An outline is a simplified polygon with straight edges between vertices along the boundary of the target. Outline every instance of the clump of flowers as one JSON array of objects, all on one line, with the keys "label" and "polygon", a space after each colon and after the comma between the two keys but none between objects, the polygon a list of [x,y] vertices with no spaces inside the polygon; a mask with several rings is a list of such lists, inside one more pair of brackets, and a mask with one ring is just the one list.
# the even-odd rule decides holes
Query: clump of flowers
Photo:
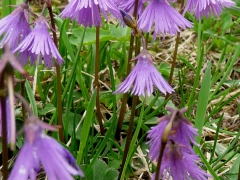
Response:
[{"label": "clump of flowers", "polygon": [[[149,158],[152,160],[150,161],[159,160],[160,150],[163,150],[165,148],[162,159],[161,164],[161,168],[158,170],[160,175],[165,180],[169,175],[174,179],[187,179],[192,178],[198,180],[206,179],[210,176],[206,173],[199,167],[200,163],[199,161],[200,159],[194,152],[191,144],[194,144],[198,146],[193,136],[197,136],[197,129],[195,129],[187,118],[183,115],[187,110],[187,108],[177,110],[167,107],[167,109],[171,113],[164,116],[159,119],[159,124],[151,129],[149,132],[148,137],[150,139],[149,143],[150,145]],[[154,174],[152,179],[156,178]]]},{"label": "clump of flowers", "polygon": [[172,88],[166,81],[162,76],[158,70],[154,67],[153,62],[153,61],[149,52],[145,49],[137,56],[132,60],[136,60],[138,59],[137,63],[127,78],[119,85],[117,90],[113,93],[124,93],[128,92],[131,88],[133,86],[132,90],[132,94],[140,96],[140,95],[144,96],[146,95],[150,96],[153,92],[155,86],[164,94],[166,94],[166,92],[171,93],[175,91]]},{"label": "clump of flowers", "polygon": [[9,177],[9,180],[21,179],[24,180],[29,178],[32,179],[36,179],[36,175],[40,170],[40,164],[42,164],[44,168],[49,179],[69,180],[74,179],[72,175],[84,176],[83,173],[77,165],[75,159],[68,150],[63,147],[54,139],[46,135],[44,131],[46,129],[53,131],[57,131],[56,127],[51,126],[41,121],[35,116],[30,116],[26,121],[24,128],[25,135],[26,141],[19,153],[17,159]]}]

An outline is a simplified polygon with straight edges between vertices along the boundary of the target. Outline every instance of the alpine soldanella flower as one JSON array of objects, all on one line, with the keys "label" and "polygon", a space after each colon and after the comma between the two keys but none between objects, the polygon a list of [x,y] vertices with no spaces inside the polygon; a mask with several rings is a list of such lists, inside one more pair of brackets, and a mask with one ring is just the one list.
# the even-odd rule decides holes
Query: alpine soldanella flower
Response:
[{"label": "alpine soldanella flower", "polygon": [[85,27],[90,26],[88,27],[96,26],[100,26],[102,25],[102,21],[100,12],[102,13],[105,19],[108,19],[107,14],[111,14],[117,18],[121,18],[120,12],[119,11],[116,5],[110,0],[71,0],[70,2],[61,13],[61,16],[65,18],[71,18],[72,20],[76,20],[80,25],[84,25]]},{"label": "alpine soldanella flower", "polygon": [[[167,145],[164,153],[160,171],[160,175],[161,179],[170,179],[171,176],[173,180],[184,180],[188,179],[201,180],[207,180],[207,178],[211,176],[210,175],[203,171],[199,166],[202,164],[200,162],[200,158],[195,154],[189,153],[188,151],[188,147],[185,146],[174,141],[174,140],[170,139]],[[155,178],[155,174],[153,174],[152,180],[156,179]]]},{"label": "alpine soldanella flower", "polygon": [[137,63],[128,76],[118,87],[118,89],[113,93],[125,93],[129,91],[132,86],[133,86],[132,90],[132,94],[140,96],[141,95],[145,97],[145,95],[146,95],[150,96],[153,92],[154,88],[155,85],[163,94],[166,94],[166,92],[171,93],[175,91],[172,88],[166,81],[162,76],[158,70],[154,67],[150,53],[145,49],[140,53],[140,54],[133,59],[134,60],[138,59]]},{"label": "alpine soldanella flower", "polygon": [[29,11],[28,6],[26,3],[22,3],[9,15],[0,20],[0,36],[4,35],[3,36],[3,38],[0,43],[0,48],[2,48],[4,44],[6,44],[7,43],[11,50],[14,50],[18,45],[31,31],[30,27],[27,21],[28,19],[28,13]]},{"label": "alpine soldanella flower", "polygon": [[162,34],[163,36],[166,34],[175,35],[183,29],[190,28],[192,27],[192,23],[190,22],[186,19],[180,14],[165,0],[150,0],[150,2],[139,18],[138,23],[139,29],[145,32],[150,32],[153,27],[154,27],[154,32],[153,36],[155,40],[158,34]]},{"label": "alpine soldanella flower", "polygon": [[[133,14],[134,12],[135,0],[117,0],[114,2],[118,5],[119,9],[123,9],[125,12]],[[137,9],[138,9],[137,13],[137,17],[141,15],[143,11],[144,3],[148,1],[149,0],[138,0],[138,5]]]},{"label": "alpine soldanella flower", "polygon": [[189,11],[196,14],[196,18],[198,19],[204,17],[202,16],[206,16],[207,18],[212,14],[216,15],[214,16],[219,16],[224,8],[228,8],[234,6],[236,6],[236,3],[230,0],[187,0],[187,1],[184,12]]},{"label": "alpine soldanella flower", "polygon": [[44,60],[44,65],[51,68],[54,64],[54,61],[51,59],[54,57],[58,64],[61,65],[63,61],[63,60],[56,47],[51,36],[50,35],[48,29],[50,27],[46,20],[43,16],[41,16],[34,22],[35,24],[34,28],[32,31],[19,45],[14,51],[15,52],[19,52],[18,54],[18,58],[23,65],[27,64],[29,58],[30,60],[31,65],[32,64],[36,61],[38,56],[40,56],[39,61]]},{"label": "alpine soldanella flower", "polygon": [[184,145],[185,146],[189,148],[187,149],[192,151],[193,154],[192,145],[190,144],[198,145],[194,138],[196,136],[198,136],[197,129],[193,127],[191,123],[183,114],[187,111],[187,107],[179,110],[176,110],[169,107],[165,107],[170,113],[164,116],[159,119],[159,124],[151,128],[148,135],[150,147],[149,155],[152,161],[156,160],[158,156],[161,144],[162,143],[163,133],[168,124],[170,123],[172,124],[170,130],[169,136],[164,139],[170,138],[179,143]]},{"label": "alpine soldanella flower", "polygon": [[32,179],[36,179],[36,175],[40,170],[40,164],[42,165],[47,175],[50,180],[54,179],[63,180],[73,180],[72,175],[82,176],[83,178],[83,173],[77,165],[75,160],[69,151],[62,146],[54,139],[46,135],[44,131],[46,129],[53,131],[57,131],[56,127],[48,125],[48,124],[41,121],[35,116],[30,116],[26,121],[24,128],[25,135],[26,141],[21,149],[10,175],[8,180],[14,180],[19,179],[23,180]]}]

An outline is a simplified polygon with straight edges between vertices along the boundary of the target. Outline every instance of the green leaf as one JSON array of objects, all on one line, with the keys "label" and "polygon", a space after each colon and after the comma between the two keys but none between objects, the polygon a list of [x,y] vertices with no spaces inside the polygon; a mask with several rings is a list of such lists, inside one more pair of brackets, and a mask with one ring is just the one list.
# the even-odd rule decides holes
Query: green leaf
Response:
[{"label": "green leaf", "polygon": [[225,174],[225,176],[226,176],[228,180],[236,180],[238,177],[238,173],[240,173],[239,171],[240,161],[240,155],[239,153],[237,158],[238,159],[236,159],[228,173]]},{"label": "green leaf", "polygon": [[81,135],[80,145],[78,154],[77,159],[77,164],[80,164],[80,161],[82,157],[84,149],[86,145],[90,129],[90,127],[92,123],[93,114],[96,101],[96,91],[97,93],[96,89],[95,89],[90,100],[88,105],[87,110],[86,116],[83,123],[83,127]]},{"label": "green leaf", "polygon": [[28,80],[26,80],[25,85],[25,89],[26,87],[27,94],[29,98],[31,107],[32,107],[33,113],[35,116],[38,116],[37,106],[36,103],[32,89]]},{"label": "green leaf", "polygon": [[[83,44],[85,45],[90,44],[94,44],[96,40],[96,28],[86,28],[86,32],[84,38]],[[72,35],[69,39],[71,44],[78,46],[79,46],[80,41],[83,33],[84,29],[83,27],[81,27],[73,29],[72,34],[73,32],[73,37]],[[114,39],[114,38],[108,30],[102,30],[101,28],[100,35],[100,42],[105,41],[111,40]]]},{"label": "green leaf", "polygon": [[99,159],[97,159],[93,165],[91,169],[88,174],[87,174],[85,178],[88,180],[113,180],[117,179],[118,175],[118,171],[115,169],[108,167],[108,165],[103,161]]},{"label": "green leaf", "polygon": [[47,104],[43,107],[43,108],[39,110],[39,115],[46,115],[48,113],[55,111],[56,109],[53,104],[49,103]]},{"label": "green leaf", "polygon": [[206,112],[208,104],[209,95],[210,93],[211,75],[211,62],[209,62],[208,66],[202,81],[202,85],[200,90],[198,100],[196,114],[195,126],[198,130],[199,136],[195,138],[197,142],[200,143],[201,136],[202,132],[202,130],[204,123]]}]

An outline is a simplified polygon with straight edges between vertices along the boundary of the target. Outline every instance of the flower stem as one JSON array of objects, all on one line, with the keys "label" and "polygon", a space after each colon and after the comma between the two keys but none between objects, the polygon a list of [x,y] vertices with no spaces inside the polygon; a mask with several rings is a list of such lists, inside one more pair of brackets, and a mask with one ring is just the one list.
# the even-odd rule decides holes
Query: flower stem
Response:
[{"label": "flower stem", "polygon": [[[175,40],[175,47],[173,56],[173,60],[170,73],[169,81],[168,81],[170,86],[171,86],[173,77],[174,71],[176,64],[178,49],[180,38],[180,31],[179,33],[178,31],[177,36]],[[182,14],[184,9],[184,0],[181,0],[181,4],[179,13]],[[165,97],[165,100],[169,98],[170,94],[168,92]]]},{"label": "flower stem", "polygon": [[22,106],[27,110],[28,114],[28,116],[33,116],[33,113],[29,105],[23,96],[18,93],[15,92],[14,95],[16,97],[22,102]]},{"label": "flower stem", "polygon": [[105,133],[102,121],[102,116],[100,108],[100,100],[99,95],[100,91],[99,80],[99,74],[98,76],[99,70],[99,65],[100,67],[99,63],[100,59],[99,55],[100,51],[99,48],[100,50],[100,40],[99,42],[100,34],[100,26],[96,26],[96,45],[95,62],[95,79],[94,83],[97,90],[96,101],[96,103],[97,117],[100,128],[101,135],[104,136],[105,134]]},{"label": "flower stem", "polygon": [[[3,180],[7,180],[8,174],[8,153],[7,136],[7,127],[6,106],[6,97],[2,96],[1,99],[1,110],[2,128],[2,162],[3,166],[2,168],[3,176]],[[4,78],[5,72],[3,71],[0,77],[0,89],[3,90],[4,90]]]},{"label": "flower stem", "polygon": [[134,122],[135,112],[136,110],[137,96],[134,95],[133,97],[132,104],[131,114],[130,119],[127,135],[126,139],[126,143],[124,151],[123,159],[122,160],[121,167],[119,173],[118,180],[120,180],[122,175],[123,167],[124,169],[124,164],[125,164],[129,149],[132,137],[132,134]]},{"label": "flower stem", "polygon": [[[22,114],[23,122],[25,122],[26,116],[26,109],[23,103],[23,101],[21,105],[22,107]],[[21,82],[21,95],[24,99],[25,95],[25,86],[24,85],[25,81]]]},{"label": "flower stem", "polygon": [[11,67],[9,67],[7,73],[7,85],[9,101],[10,108],[9,112],[10,110],[10,116],[7,118],[10,118],[11,127],[10,134],[11,132],[10,138],[11,136],[10,140],[11,148],[13,150],[15,149],[16,133],[16,123],[15,119],[14,104],[14,84],[13,79],[14,75],[13,68]]},{"label": "flower stem", "polygon": [[157,165],[155,177],[155,180],[159,180],[159,177],[161,165],[163,157],[163,154],[167,143],[166,142],[162,142],[161,144],[160,153],[158,157]]},{"label": "flower stem", "polygon": [[161,138],[161,143],[160,152],[158,158],[156,171],[155,180],[159,180],[159,178],[161,167],[163,156],[164,151],[166,147],[167,141],[168,143],[168,138],[171,131],[173,122],[175,119],[179,111],[178,110],[174,110],[172,113],[171,118],[169,122],[165,128],[163,134]]},{"label": "flower stem", "polygon": [[[64,143],[65,142],[64,137],[63,128],[62,111],[62,104],[61,93],[62,95],[61,83],[60,66],[56,63],[55,62],[56,67],[56,71],[57,87],[57,101],[58,119],[58,125],[62,127],[62,128],[59,129],[59,135],[60,141]],[[56,46],[58,49],[58,42],[56,32],[55,24],[53,14],[51,3],[49,0],[47,1],[46,2],[49,13],[51,21],[51,24],[53,29],[52,34],[53,32],[53,39]]]},{"label": "flower stem", "polygon": [[[118,123],[117,129],[115,137],[118,140],[120,140],[121,135],[121,131],[124,118],[124,117],[126,110],[126,106],[128,94],[126,92],[123,96],[121,109],[120,110],[119,118]],[[127,75],[126,73],[127,76],[130,72],[131,70],[131,64],[130,62],[132,58],[132,54],[134,49],[134,37],[131,33],[130,44],[128,56]],[[134,9],[133,17],[137,18],[136,17],[138,8],[138,0],[135,0]]]}]

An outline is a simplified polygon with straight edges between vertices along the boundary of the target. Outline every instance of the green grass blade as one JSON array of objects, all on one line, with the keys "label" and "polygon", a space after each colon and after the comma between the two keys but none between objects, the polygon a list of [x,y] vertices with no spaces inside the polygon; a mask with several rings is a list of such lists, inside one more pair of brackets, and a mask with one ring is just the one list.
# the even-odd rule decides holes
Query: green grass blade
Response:
[{"label": "green grass blade", "polygon": [[211,77],[211,62],[209,62],[208,66],[202,81],[202,85],[200,90],[198,100],[196,114],[195,126],[198,130],[198,132],[200,136],[196,137],[197,144],[198,143],[200,143],[201,136],[202,132],[202,130],[204,123],[205,116],[208,104],[209,95],[210,91]]},{"label": "green grass blade", "polygon": [[80,160],[81,161],[85,146],[86,146],[87,141],[90,129],[90,127],[92,123],[93,114],[96,101],[96,89],[95,89],[90,100],[87,108],[87,112],[83,123],[83,126],[81,134],[80,145],[78,154],[77,159],[77,163],[80,164]]},{"label": "green grass blade", "polygon": [[33,113],[36,117],[38,114],[37,107],[34,95],[32,89],[28,80],[26,80],[25,85],[25,86],[29,100],[30,100],[30,102],[33,112]]}]

